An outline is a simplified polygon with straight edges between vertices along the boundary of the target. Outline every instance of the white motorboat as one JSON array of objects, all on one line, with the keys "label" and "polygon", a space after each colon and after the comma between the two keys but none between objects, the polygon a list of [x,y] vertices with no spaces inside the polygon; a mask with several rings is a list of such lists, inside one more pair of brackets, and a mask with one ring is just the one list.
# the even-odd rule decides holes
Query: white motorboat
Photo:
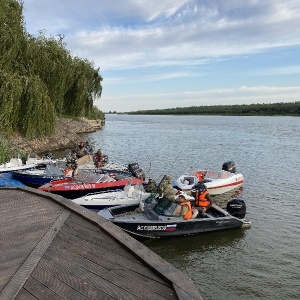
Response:
[{"label": "white motorboat", "polygon": [[46,164],[53,162],[51,159],[37,158],[28,158],[25,164],[24,165],[21,159],[22,158],[11,158],[10,161],[0,165],[0,173],[3,173],[15,171],[26,170],[34,168],[39,165]]},{"label": "white motorboat", "polygon": [[87,195],[71,200],[73,202],[87,208],[92,209],[96,209],[100,210],[104,208],[115,206],[124,205],[131,205],[138,204],[148,198],[152,194],[145,192],[143,185],[140,183],[133,185],[129,181],[125,186],[123,190],[115,191],[107,191],[87,194]]},{"label": "white motorboat", "polygon": [[189,171],[188,174],[182,175],[174,182],[173,181],[173,186],[183,191],[188,191],[192,189],[195,184],[199,181],[197,176],[200,172],[204,176],[203,181],[210,195],[219,195],[228,192],[241,186],[244,181],[244,176],[240,173],[235,173],[236,169],[233,162],[227,162],[223,164],[222,170],[213,170]]}]

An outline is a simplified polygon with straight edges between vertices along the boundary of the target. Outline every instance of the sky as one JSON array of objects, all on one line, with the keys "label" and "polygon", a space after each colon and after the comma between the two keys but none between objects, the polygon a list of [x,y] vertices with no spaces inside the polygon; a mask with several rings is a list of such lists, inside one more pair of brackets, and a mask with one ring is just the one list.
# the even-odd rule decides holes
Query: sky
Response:
[{"label": "sky", "polygon": [[300,101],[300,0],[155,0],[84,0],[23,0],[25,24],[27,32],[37,36],[39,31],[43,31],[48,38],[63,35],[66,47],[73,55],[93,62],[96,69],[100,68],[103,90],[101,98],[94,101],[95,105],[104,112],[125,112],[142,110],[197,106],[268,103]]}]

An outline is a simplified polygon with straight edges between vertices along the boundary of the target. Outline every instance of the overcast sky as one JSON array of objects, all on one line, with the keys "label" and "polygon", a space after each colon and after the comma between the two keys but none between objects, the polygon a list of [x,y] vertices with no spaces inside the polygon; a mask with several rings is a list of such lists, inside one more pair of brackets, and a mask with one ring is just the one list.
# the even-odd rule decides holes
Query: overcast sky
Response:
[{"label": "overcast sky", "polygon": [[103,95],[95,104],[104,112],[113,111],[122,112],[149,109],[211,105],[266,103],[300,101],[300,0],[105,0],[100,1],[92,0],[24,0],[24,14],[27,31],[36,36],[40,30],[44,30],[47,36],[64,35],[67,49],[75,56],[94,62],[96,68],[100,67],[100,73],[103,77]]}]

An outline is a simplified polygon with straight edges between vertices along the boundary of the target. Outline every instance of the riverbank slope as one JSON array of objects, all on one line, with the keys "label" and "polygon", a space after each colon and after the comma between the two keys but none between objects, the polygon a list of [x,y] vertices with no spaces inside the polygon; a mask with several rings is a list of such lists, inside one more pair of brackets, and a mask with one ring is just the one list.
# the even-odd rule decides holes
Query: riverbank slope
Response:
[{"label": "riverbank slope", "polygon": [[11,139],[12,147],[21,151],[31,153],[40,153],[62,149],[67,148],[72,148],[78,145],[82,138],[81,138],[80,134],[94,132],[101,129],[105,122],[104,120],[90,120],[83,118],[76,120],[64,118],[57,118],[56,123],[56,127],[54,135],[37,139],[29,140],[25,138],[18,134],[15,134]]}]

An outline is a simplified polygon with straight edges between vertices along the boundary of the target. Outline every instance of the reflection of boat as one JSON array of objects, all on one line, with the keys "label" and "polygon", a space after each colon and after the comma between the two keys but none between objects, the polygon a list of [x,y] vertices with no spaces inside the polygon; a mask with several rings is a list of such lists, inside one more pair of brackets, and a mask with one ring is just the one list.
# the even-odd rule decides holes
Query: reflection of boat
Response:
[{"label": "reflection of boat", "polygon": [[228,200],[234,198],[242,198],[243,186],[241,186],[237,188],[225,193],[213,196],[213,203],[214,203],[219,206],[223,208],[226,207]]},{"label": "reflection of boat", "polygon": [[[223,231],[216,231],[205,235],[205,239],[201,234],[198,235],[182,236],[172,240],[168,239],[147,239],[143,240],[143,244],[164,258],[168,260],[172,260],[178,258],[184,259],[184,256],[188,256],[192,253],[198,253],[203,255],[203,259],[199,261],[200,265],[205,259],[205,251],[211,252],[210,253],[216,249],[233,246],[241,241],[245,236],[245,231],[237,228],[227,231],[225,235]],[[176,249],[176,251],[172,250]]]},{"label": "reflection of boat", "polygon": [[72,200],[75,203],[87,208],[92,209],[98,209],[98,210],[109,207],[121,205],[125,205],[138,204],[143,201],[150,196],[150,193],[146,193],[142,184],[140,183],[135,185],[131,185],[130,180],[125,186],[123,190],[119,191],[109,191],[89,194]]},{"label": "reflection of boat", "polygon": [[198,183],[198,179],[197,174],[201,174],[204,176],[203,181],[210,195],[217,195],[221,194],[226,193],[241,186],[244,181],[244,176],[240,173],[236,173],[235,166],[233,162],[225,162],[223,166],[222,170],[217,171],[213,170],[197,171],[193,170],[194,171],[189,171],[189,174],[186,174],[179,177],[173,184],[174,187],[179,189],[185,191],[191,190],[196,183]]},{"label": "reflection of boat", "polygon": [[251,223],[243,219],[246,213],[246,206],[243,200],[236,198],[227,202],[227,211],[213,204],[206,213],[199,213],[198,217],[194,219],[185,220],[180,216],[174,215],[178,205],[178,202],[173,202],[163,198],[158,202],[154,201],[150,198],[145,201],[144,212],[137,210],[138,205],[124,206],[120,206],[102,210],[97,213],[110,220],[117,225],[130,234],[142,237],[151,238],[170,237],[202,233],[235,228],[245,228],[249,227]]},{"label": "reflection of boat", "polygon": [[142,180],[137,178],[127,176],[119,175],[110,176],[109,174],[99,174],[88,172],[81,171],[73,178],[67,178],[50,182],[43,185],[38,188],[39,190],[46,191],[60,195],[70,199],[74,199],[83,196],[87,194],[92,193],[103,191],[121,189],[130,181],[132,185],[139,183],[147,183]]},{"label": "reflection of boat", "polygon": [[34,169],[15,171],[11,172],[12,176],[16,179],[28,186],[36,188],[51,181],[52,180],[56,180],[65,178],[65,174],[64,173],[60,168],[55,165],[47,165],[43,168],[32,168]]}]

